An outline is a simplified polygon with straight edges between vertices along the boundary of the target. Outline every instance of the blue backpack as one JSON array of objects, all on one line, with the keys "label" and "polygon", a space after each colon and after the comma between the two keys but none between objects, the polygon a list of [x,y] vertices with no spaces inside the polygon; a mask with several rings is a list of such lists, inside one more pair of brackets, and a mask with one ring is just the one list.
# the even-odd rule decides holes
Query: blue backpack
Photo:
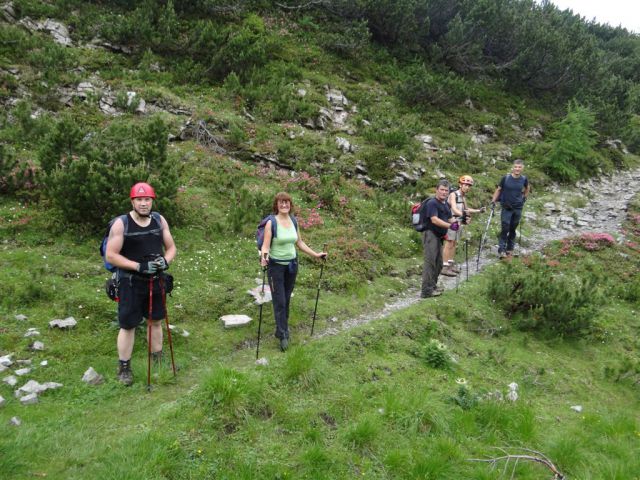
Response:
[{"label": "blue backpack", "polygon": [[[128,215],[124,214],[116,217],[112,219],[109,223],[100,245],[99,250],[101,257],[102,257],[105,269],[111,272],[115,272],[118,268],[107,261],[105,256],[106,252],[107,243],[110,231],[112,227],[116,220],[121,219],[123,223],[124,227],[124,236],[126,237],[128,234]],[[162,231],[162,226],[161,215],[157,212],[151,212],[152,220],[154,218]]]},{"label": "blue backpack", "polygon": [[[256,233],[256,243],[258,251],[260,252],[262,248],[264,241],[264,234],[266,225],[269,220],[271,220],[271,224],[272,238],[275,238],[277,235],[277,222],[274,215],[270,214],[263,218],[258,225]],[[298,223],[296,218],[292,215],[289,215],[296,230],[298,230]]]}]

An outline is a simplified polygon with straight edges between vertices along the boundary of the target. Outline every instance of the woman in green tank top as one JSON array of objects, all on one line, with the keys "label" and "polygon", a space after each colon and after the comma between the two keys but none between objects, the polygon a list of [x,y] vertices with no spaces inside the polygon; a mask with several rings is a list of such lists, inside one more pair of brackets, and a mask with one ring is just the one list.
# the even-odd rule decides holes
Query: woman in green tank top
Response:
[{"label": "woman in green tank top", "polygon": [[265,226],[264,240],[261,252],[261,265],[267,268],[276,324],[275,336],[279,339],[281,351],[288,349],[289,337],[289,330],[288,325],[290,301],[297,274],[297,254],[296,247],[309,256],[317,259],[326,257],[327,252],[315,252],[301,239],[296,220],[291,214],[294,206],[290,195],[284,192],[279,192],[275,197],[273,203],[273,214]]}]

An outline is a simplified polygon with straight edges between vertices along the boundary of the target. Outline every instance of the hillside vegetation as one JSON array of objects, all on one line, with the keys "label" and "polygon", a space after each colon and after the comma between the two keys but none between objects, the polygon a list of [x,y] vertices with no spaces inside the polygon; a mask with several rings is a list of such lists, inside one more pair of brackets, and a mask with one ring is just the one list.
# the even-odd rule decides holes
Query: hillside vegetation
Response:
[{"label": "hillside vegetation", "polygon": [[[548,246],[544,252],[487,268],[454,291],[336,335],[309,336],[320,265],[303,258],[292,305],[292,348],[284,355],[276,350],[271,307],[264,308],[261,350],[269,365],[255,366],[256,326],[226,331],[217,320],[222,314],[245,313],[258,320],[258,309],[247,292],[261,280],[253,233],[279,190],[292,193],[304,241],[316,249],[329,245],[315,330],[324,334],[345,320],[376,310],[420,284],[421,238],[409,225],[410,202],[430,196],[437,178],[472,174],[476,181],[469,203],[484,206],[514,158],[524,158],[534,193],[527,206],[539,219],[525,223],[525,236],[545,225],[543,205],[559,190],[594,176],[637,167],[640,150],[640,37],[621,29],[595,24],[548,4],[513,0],[333,0],[273,2],[254,0],[137,1],[17,0],[1,3],[0,28],[0,356],[11,354],[33,369],[13,388],[1,383],[0,471],[2,478],[98,478],[102,479],[275,478],[540,479],[554,476],[543,464],[503,459],[494,466],[468,460],[542,451],[570,479],[637,479],[639,470],[640,302],[640,204],[630,205],[622,241],[606,235],[572,237]],[[139,328],[133,360],[135,384],[127,390],[115,380],[115,306],[102,291],[106,275],[97,247],[109,219],[129,209],[128,188],[140,180],[152,182],[159,196],[155,207],[169,220],[179,253],[173,266],[177,287],[168,301],[179,373],[174,380],[169,364],[155,372],[153,392],[146,393],[146,330]],[[37,405],[22,406],[12,391],[29,379],[60,382],[65,386],[42,394]],[[70,316],[79,321],[74,331],[47,329],[49,320]],[[79,380],[90,365],[105,376],[105,384],[90,387]],[[482,215],[470,225],[472,256],[486,219]],[[512,382],[518,383],[518,400],[506,398]],[[29,349],[35,338],[46,345],[42,352]],[[23,421],[19,428],[7,424],[15,415]],[[30,327],[40,331],[38,338],[24,336]]]}]

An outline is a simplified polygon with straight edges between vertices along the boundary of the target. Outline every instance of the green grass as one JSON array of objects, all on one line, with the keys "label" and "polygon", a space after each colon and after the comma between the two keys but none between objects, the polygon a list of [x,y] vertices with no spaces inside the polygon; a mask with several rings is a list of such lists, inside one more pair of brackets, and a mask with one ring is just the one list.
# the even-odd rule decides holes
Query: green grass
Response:
[{"label": "green grass", "polygon": [[[46,473],[48,478],[196,478],[209,475],[226,478],[492,478],[489,467],[466,459],[496,455],[495,447],[525,447],[544,452],[567,474],[577,478],[632,478],[639,467],[635,452],[640,426],[632,412],[638,408],[637,385],[611,373],[605,376],[604,365],[617,365],[621,372],[629,371],[628,358],[639,359],[627,349],[638,345],[632,334],[639,326],[633,311],[637,304],[622,301],[603,306],[604,320],[613,333],[571,342],[552,340],[515,330],[489,305],[483,292],[498,268],[490,268],[461,287],[460,296],[451,291],[432,302],[423,302],[380,321],[322,340],[308,339],[308,326],[294,322],[294,344],[287,354],[280,354],[268,330],[272,315],[266,308],[262,351],[270,361],[266,367],[253,366],[254,350],[246,343],[255,337],[254,328],[225,332],[212,313],[228,286],[230,265],[243,265],[242,256],[222,244],[203,255],[193,230],[174,229],[182,253],[175,274],[191,283],[181,285],[171,300],[172,321],[190,331],[190,337],[174,336],[177,361],[182,367],[175,382],[165,364],[151,393],[145,392],[144,331],[140,331],[134,358],[135,385],[127,390],[115,382],[113,306],[98,288],[102,274],[86,277],[95,261],[88,241],[74,247],[75,256],[51,255],[52,246],[29,246],[30,256],[8,247],[0,255],[13,279],[24,264],[40,265],[42,282],[60,294],[46,300],[36,298],[28,305],[3,305],[4,332],[1,349],[25,358],[28,340],[20,337],[28,325],[39,327],[48,350],[33,356],[36,361],[47,358],[51,365],[35,370],[33,379],[61,381],[65,387],[43,394],[38,406],[21,407],[3,384],[0,391],[9,402],[1,413],[4,420],[18,414],[24,423],[2,439],[2,468],[14,479]],[[333,292],[321,302],[322,317],[339,306],[347,316],[367,308],[345,292]],[[434,339],[446,344],[452,359],[447,369],[434,368],[424,361],[423,350]],[[45,322],[54,317],[73,314],[80,323],[72,332],[47,331]],[[80,377],[89,364],[107,377],[104,385],[92,387],[81,384]],[[567,259],[573,265],[607,264],[620,246],[589,258]],[[515,403],[488,399],[491,392],[506,393],[509,382],[518,382],[520,399]],[[518,464],[517,478],[538,478],[545,473],[537,465]],[[313,292],[301,282],[293,302],[312,304]],[[380,294],[374,283],[361,297],[369,302]],[[11,317],[20,311],[30,318],[24,325]],[[15,283],[21,290],[32,282],[28,275]],[[467,381],[463,398],[456,380],[463,377]],[[221,300],[238,305],[237,292]],[[489,325],[500,333],[488,337],[483,328]],[[569,408],[577,403],[585,408],[580,415]],[[612,279],[607,288],[616,288],[620,280]],[[255,311],[246,298],[245,308]],[[5,203],[4,214],[13,208]]]}]

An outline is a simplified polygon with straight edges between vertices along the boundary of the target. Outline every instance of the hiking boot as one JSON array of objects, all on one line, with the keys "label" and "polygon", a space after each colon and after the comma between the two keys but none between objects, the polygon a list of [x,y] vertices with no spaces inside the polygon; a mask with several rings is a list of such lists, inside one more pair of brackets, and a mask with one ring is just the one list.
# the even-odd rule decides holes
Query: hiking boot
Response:
[{"label": "hiking boot", "polygon": [[442,291],[440,291],[436,289],[431,292],[430,292],[425,295],[421,294],[421,298],[426,299],[426,298],[437,297],[441,295],[442,295]]},{"label": "hiking boot", "polygon": [[161,349],[160,351],[154,352],[151,353],[152,359],[154,365],[162,365],[163,361],[163,352]]},{"label": "hiking boot", "polygon": [[457,275],[449,266],[445,266],[440,273],[442,275],[450,277],[456,277]]},{"label": "hiking boot", "polygon": [[279,343],[280,345],[280,349],[283,353],[284,352],[288,349],[288,345],[289,343],[287,338],[281,338]]},{"label": "hiking boot", "polygon": [[506,258],[507,254],[503,251],[499,251],[501,252],[498,252],[498,255],[499,259],[503,259]]},{"label": "hiking boot", "polygon": [[434,290],[436,292],[443,293],[445,291],[445,287],[442,285],[437,285]]},{"label": "hiking boot", "polygon": [[509,251],[506,251],[505,255],[510,258],[513,257],[514,253],[512,250],[507,250]]},{"label": "hiking boot", "polygon": [[118,377],[119,382],[126,386],[130,386],[133,382],[133,376],[130,365],[130,361],[120,361],[117,377]]},{"label": "hiking boot", "polygon": [[457,274],[459,274],[461,273],[461,269],[457,267],[458,266],[454,263],[450,263],[449,266],[449,270]]}]

